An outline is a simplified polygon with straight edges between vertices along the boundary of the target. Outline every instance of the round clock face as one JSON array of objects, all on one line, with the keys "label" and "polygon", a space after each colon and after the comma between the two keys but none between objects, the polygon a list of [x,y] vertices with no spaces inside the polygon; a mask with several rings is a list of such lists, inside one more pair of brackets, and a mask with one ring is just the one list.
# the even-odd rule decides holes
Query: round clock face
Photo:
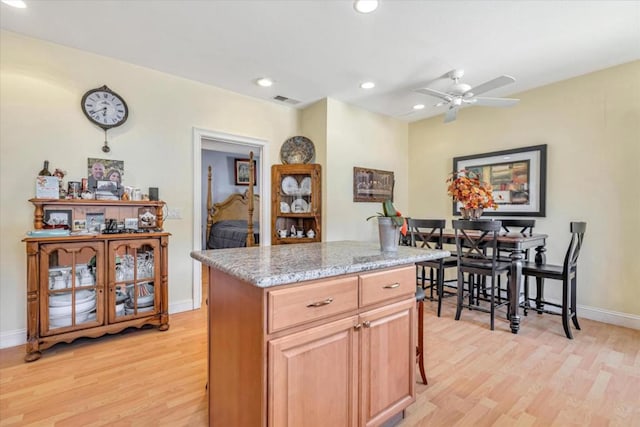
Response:
[{"label": "round clock face", "polygon": [[85,93],[82,99],[81,104],[84,113],[89,120],[104,129],[115,127],[121,125],[127,120],[128,114],[128,108],[123,98],[111,90],[105,85],[103,87],[92,89]]}]

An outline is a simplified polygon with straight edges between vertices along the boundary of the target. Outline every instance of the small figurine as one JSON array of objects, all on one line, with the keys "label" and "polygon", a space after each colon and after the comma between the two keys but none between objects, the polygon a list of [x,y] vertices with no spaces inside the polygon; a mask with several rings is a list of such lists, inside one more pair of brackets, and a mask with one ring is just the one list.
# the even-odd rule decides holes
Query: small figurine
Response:
[{"label": "small figurine", "polygon": [[292,225],[290,230],[291,232],[291,236],[296,236],[296,229],[294,225]]}]

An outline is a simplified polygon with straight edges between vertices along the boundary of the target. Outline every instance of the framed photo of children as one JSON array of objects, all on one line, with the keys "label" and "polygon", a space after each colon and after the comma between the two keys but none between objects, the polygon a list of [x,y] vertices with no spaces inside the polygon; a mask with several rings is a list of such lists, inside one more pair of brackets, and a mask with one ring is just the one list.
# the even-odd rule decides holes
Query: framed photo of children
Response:
[{"label": "framed photo of children", "polygon": [[[484,209],[483,216],[529,216],[542,217],[546,216],[546,152],[547,144],[453,158],[453,171],[457,172],[463,170],[468,174],[478,177],[480,181],[490,184],[495,202],[498,206],[497,210],[491,209]],[[461,203],[453,202],[453,215],[460,215]]]},{"label": "framed photo of children", "polygon": [[[235,185],[249,185],[250,169],[250,159],[235,159]],[[257,183],[257,163],[255,159],[253,162],[253,180],[255,186]]]}]

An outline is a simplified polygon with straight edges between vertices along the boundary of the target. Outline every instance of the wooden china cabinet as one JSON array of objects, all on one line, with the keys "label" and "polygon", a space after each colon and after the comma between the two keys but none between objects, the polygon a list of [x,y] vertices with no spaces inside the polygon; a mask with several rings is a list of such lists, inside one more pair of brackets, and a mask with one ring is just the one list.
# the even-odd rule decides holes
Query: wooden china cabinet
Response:
[{"label": "wooden china cabinet", "polygon": [[[129,201],[30,199],[35,208],[34,231],[25,239],[27,259],[27,341],[25,361],[30,362],[39,359],[42,351],[59,342],[70,342],[80,337],[96,337],[121,331],[129,327],[141,327],[145,325],[157,325],[161,331],[168,330],[168,233],[162,231],[164,201]],[[44,220],[51,212],[64,213],[73,221],[95,216],[122,221],[126,218],[137,218],[143,213],[152,213],[156,220],[149,229],[116,229],[111,233],[102,233],[67,235],[46,235],[47,231],[43,229]]]},{"label": "wooden china cabinet", "polygon": [[322,232],[321,166],[317,164],[285,164],[272,166],[271,180],[272,184],[272,228],[271,245],[297,243],[321,242]]}]

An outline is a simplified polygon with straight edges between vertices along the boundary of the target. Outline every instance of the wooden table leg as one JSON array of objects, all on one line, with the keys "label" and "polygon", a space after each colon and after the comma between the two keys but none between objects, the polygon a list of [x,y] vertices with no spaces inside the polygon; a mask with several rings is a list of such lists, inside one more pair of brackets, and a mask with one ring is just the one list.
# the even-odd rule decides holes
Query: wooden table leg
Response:
[{"label": "wooden table leg", "polygon": [[522,250],[513,250],[510,256],[511,260],[511,266],[509,282],[510,297],[509,314],[510,326],[512,333],[517,334],[520,327],[520,317],[518,313],[518,307],[520,291],[520,283],[522,275],[522,261],[524,257],[524,254]]}]

